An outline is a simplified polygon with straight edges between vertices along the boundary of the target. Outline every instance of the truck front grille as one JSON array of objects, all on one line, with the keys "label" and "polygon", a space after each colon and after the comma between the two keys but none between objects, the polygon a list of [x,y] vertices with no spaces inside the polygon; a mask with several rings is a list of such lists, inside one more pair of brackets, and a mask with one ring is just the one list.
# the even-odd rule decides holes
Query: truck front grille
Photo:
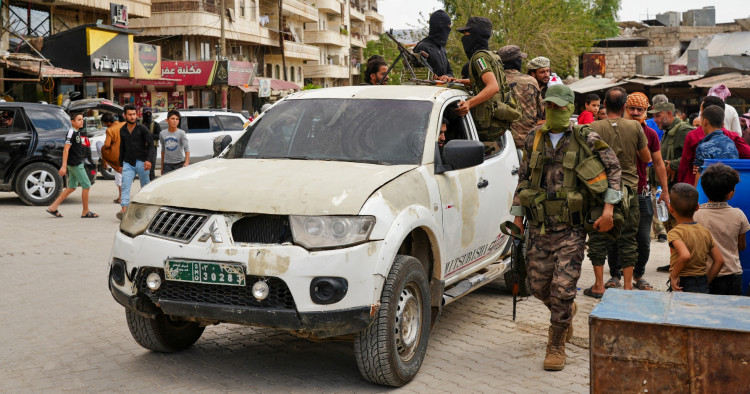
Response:
[{"label": "truck front grille", "polygon": [[[291,293],[285,282],[279,278],[269,277],[262,278],[257,276],[246,275],[246,287],[172,281],[165,280],[164,270],[157,268],[144,268],[139,271],[136,281],[139,291],[150,298],[157,306],[160,300],[178,301],[230,306],[287,309],[294,310],[296,307]],[[259,302],[252,294],[252,285],[261,279],[265,281],[269,287],[269,296]],[[162,285],[158,290],[152,291],[147,287],[146,278],[152,272],[158,273],[162,279]]]},{"label": "truck front grille", "polygon": [[185,243],[190,242],[195,235],[206,222],[209,216],[203,213],[186,211],[169,208],[162,208],[157,214],[148,226],[146,234]]},{"label": "truck front grille", "polygon": [[232,224],[232,234],[234,242],[241,243],[282,244],[283,243],[292,242],[292,234],[288,215],[277,215],[257,214],[259,215],[246,216]]}]

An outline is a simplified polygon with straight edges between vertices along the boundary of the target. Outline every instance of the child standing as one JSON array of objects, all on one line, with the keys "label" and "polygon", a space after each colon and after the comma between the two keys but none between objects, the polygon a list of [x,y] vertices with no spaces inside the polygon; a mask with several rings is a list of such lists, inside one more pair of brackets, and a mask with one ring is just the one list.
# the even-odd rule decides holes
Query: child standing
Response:
[{"label": "child standing", "polygon": [[[677,183],[670,190],[670,202],[669,210],[676,221],[677,225],[668,232],[668,241],[671,248],[670,259],[670,286],[672,291],[680,291],[702,293],[709,293],[709,284],[717,275],[724,264],[724,260],[709,231],[694,220],[693,215],[699,209],[698,200],[698,192],[693,186],[685,183]],[[713,260],[711,268],[707,270],[707,259],[709,255]]]},{"label": "child standing", "polygon": [[189,165],[190,154],[187,136],[184,130],[178,128],[181,118],[181,114],[176,110],[170,110],[167,117],[168,129],[160,132],[160,143],[162,147],[161,158],[161,171],[163,175],[175,170]]},{"label": "child standing", "polygon": [[[741,295],[742,285],[742,269],[738,253],[746,248],[746,233],[750,228],[747,217],[740,209],[731,207],[727,202],[733,197],[736,185],[740,180],[738,172],[727,165],[717,163],[706,168],[701,177],[701,185],[710,202],[701,205],[699,210],[695,215],[695,220],[708,229],[714,239],[724,260],[724,266],[709,286],[711,294],[734,295]],[[713,262],[710,258],[708,264],[709,270]]]},{"label": "child standing", "polygon": [[587,124],[591,123],[596,120],[595,118],[598,114],[601,101],[599,96],[593,93],[587,95],[585,99],[585,110],[578,116],[577,121],[580,125]]}]

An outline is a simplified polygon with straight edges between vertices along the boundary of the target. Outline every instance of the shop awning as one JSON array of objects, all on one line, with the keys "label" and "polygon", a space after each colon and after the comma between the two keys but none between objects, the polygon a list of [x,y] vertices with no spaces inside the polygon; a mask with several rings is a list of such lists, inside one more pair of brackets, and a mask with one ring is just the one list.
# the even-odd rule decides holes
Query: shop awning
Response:
[{"label": "shop awning", "polygon": [[67,69],[51,66],[42,66],[41,76],[44,78],[78,78],[82,77],[82,73]]},{"label": "shop awning", "polygon": [[730,89],[746,89],[750,88],[750,75],[744,75],[738,72],[723,74],[701,79],[690,83],[690,86],[694,88],[710,88],[718,84],[724,84]]},{"label": "shop awning", "polygon": [[636,75],[632,77],[625,79],[624,82],[638,84],[646,86],[655,86],[684,83],[698,79],[702,77],[702,75],[686,75],[681,75],[655,76]]},{"label": "shop awning", "polygon": [[1,78],[4,80],[29,81],[38,81],[42,75],[42,64],[45,60],[41,58],[27,54],[10,53],[6,52],[0,57],[0,67],[32,76],[34,78]]},{"label": "shop awning", "polygon": [[302,89],[299,86],[294,83],[286,81],[275,79],[271,79],[271,89],[274,90],[291,90],[298,91]]},{"label": "shop awning", "polygon": [[605,90],[615,86],[621,85],[626,83],[614,78],[605,78],[592,76],[588,76],[584,78],[568,85],[575,93],[582,94],[601,90]]},{"label": "shop awning", "polygon": [[237,86],[233,86],[239,89],[243,92],[245,93],[258,92],[258,85],[241,85]]}]

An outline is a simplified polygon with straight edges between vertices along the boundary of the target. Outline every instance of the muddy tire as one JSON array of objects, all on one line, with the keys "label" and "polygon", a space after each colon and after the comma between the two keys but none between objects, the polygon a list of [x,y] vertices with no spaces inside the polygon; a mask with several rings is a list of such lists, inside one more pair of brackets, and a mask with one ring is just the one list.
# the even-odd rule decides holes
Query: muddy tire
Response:
[{"label": "muddy tire", "polygon": [[63,179],[58,173],[58,169],[48,163],[40,162],[36,162],[28,165],[21,170],[16,178],[15,191],[22,201],[27,204],[36,206],[49,205],[57,198],[64,188]]},{"label": "muddy tire", "polygon": [[197,323],[187,321],[173,320],[164,314],[160,314],[154,319],[150,319],[128,309],[126,311],[126,318],[131,334],[137,343],[146,349],[157,352],[169,353],[181,351],[193,345],[200,337],[205,329]]},{"label": "muddy tire", "polygon": [[412,380],[419,370],[426,352],[430,328],[430,291],[427,275],[421,263],[415,257],[398,255],[386,280],[380,300],[381,306],[373,323],[366,329],[356,335],[354,345],[355,355],[360,372],[365,379],[376,384],[398,387],[402,386]]}]

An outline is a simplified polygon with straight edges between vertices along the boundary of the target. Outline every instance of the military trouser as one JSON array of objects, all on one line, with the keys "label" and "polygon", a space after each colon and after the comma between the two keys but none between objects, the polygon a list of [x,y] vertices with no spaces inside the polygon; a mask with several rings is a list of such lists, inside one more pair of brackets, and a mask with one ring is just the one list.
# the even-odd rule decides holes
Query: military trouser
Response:
[{"label": "military trouser", "polygon": [[543,236],[539,227],[529,224],[526,260],[531,293],[545,304],[551,312],[550,322],[557,325],[568,326],[572,318],[572,306],[577,290],[577,283],[580,277],[582,263],[584,256],[586,233],[582,227],[568,228],[558,231],[547,230]]},{"label": "military trouser", "polygon": [[[636,237],[638,230],[640,218],[638,194],[629,190],[628,197],[629,204],[627,217],[622,226],[619,238],[614,240],[605,233],[599,233],[597,232],[589,234],[588,247],[588,256],[594,266],[603,266],[608,253],[609,245],[615,242],[619,259],[619,264],[622,268],[633,267],[638,257],[638,250]],[[611,274],[614,268],[610,267]]]},{"label": "military trouser", "polygon": [[[650,233],[651,225],[654,214],[650,196],[638,196],[640,217],[638,227],[636,238],[638,249],[638,257],[634,267],[633,278],[642,278],[645,273],[645,267],[649,259],[650,253],[650,241],[651,243]],[[622,276],[622,268],[620,261],[617,244],[616,242],[610,242],[607,257],[611,277],[620,279]]]}]

